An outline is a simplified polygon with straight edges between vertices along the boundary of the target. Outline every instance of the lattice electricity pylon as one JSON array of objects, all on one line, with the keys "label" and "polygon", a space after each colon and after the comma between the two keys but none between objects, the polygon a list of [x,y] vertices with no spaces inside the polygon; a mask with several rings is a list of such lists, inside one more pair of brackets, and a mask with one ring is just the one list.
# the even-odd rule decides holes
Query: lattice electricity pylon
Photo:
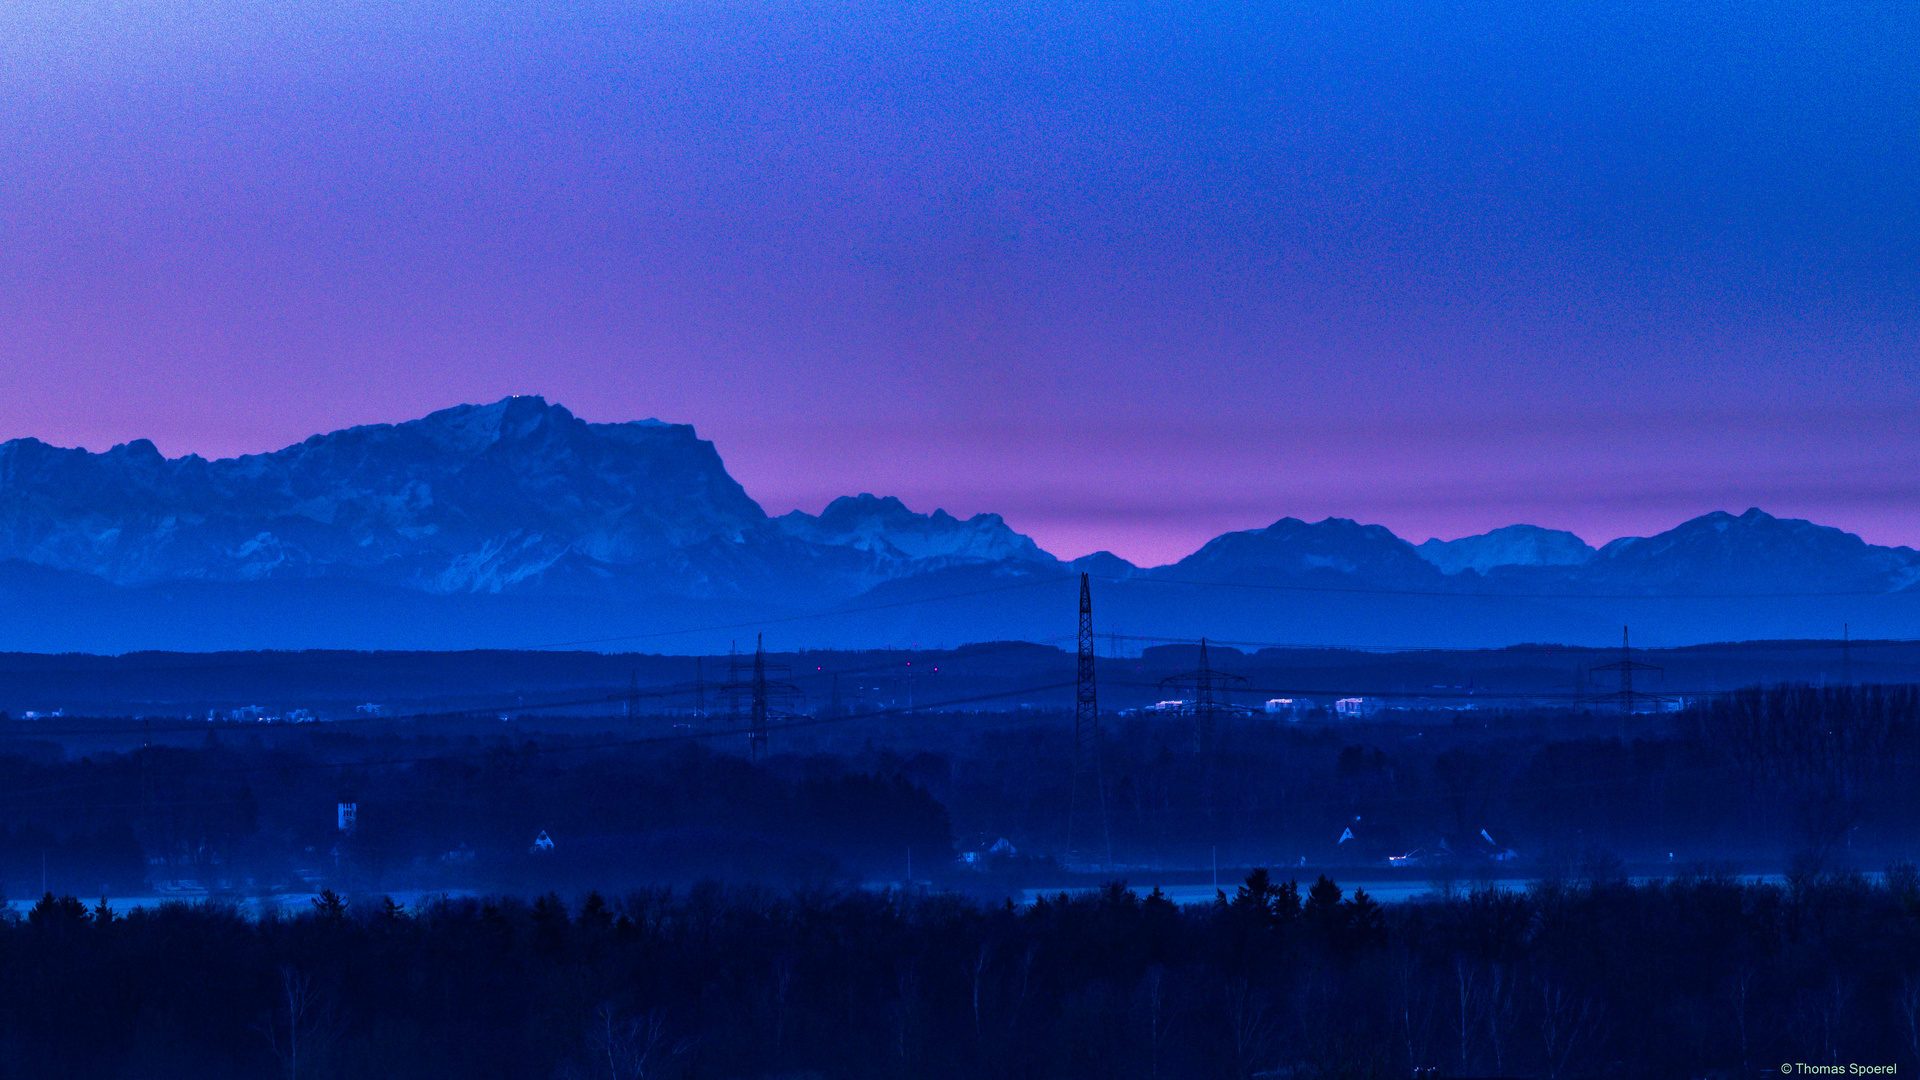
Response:
[{"label": "lattice electricity pylon", "polygon": [[1234,686],[1246,686],[1245,678],[1211,669],[1205,637],[1200,641],[1199,669],[1160,680],[1162,692],[1174,691],[1182,695],[1178,715],[1192,717],[1195,724],[1196,748],[1203,753],[1213,748],[1219,721],[1222,716],[1248,710],[1237,708],[1226,702],[1225,695]]},{"label": "lattice electricity pylon", "polygon": [[758,761],[764,754],[768,743],[770,719],[785,719],[795,716],[795,703],[802,697],[799,688],[789,683],[769,681],[768,674],[788,674],[791,665],[767,663],[764,651],[763,635],[757,635],[755,652],[752,660],[750,681],[738,678],[739,663],[736,654],[731,665],[736,674],[723,689],[732,702],[744,695],[750,702],[747,720],[750,758]]},{"label": "lattice electricity pylon", "polygon": [[1101,760],[1103,755],[1096,690],[1094,644],[1089,576],[1083,572],[1079,608],[1077,678],[1074,754],[1067,836],[1067,848],[1070,860],[1077,855],[1075,825],[1080,818],[1097,809],[1105,856],[1104,866],[1112,866],[1111,833],[1106,804]]},{"label": "lattice electricity pylon", "polygon": [[739,725],[742,719],[742,706],[743,696],[751,688],[744,675],[751,669],[745,666],[738,651],[737,642],[730,642],[728,657],[727,678],[720,688],[725,712],[725,721],[731,727]]},{"label": "lattice electricity pylon", "polygon": [[1589,677],[1605,672],[1618,672],[1620,679],[1620,689],[1616,692],[1584,699],[1589,703],[1618,703],[1623,714],[1632,714],[1639,702],[1656,703],[1669,702],[1668,698],[1636,691],[1633,684],[1634,671],[1650,671],[1664,674],[1663,668],[1634,661],[1631,657],[1627,626],[1623,628],[1621,660],[1613,664],[1597,666],[1590,670]]}]

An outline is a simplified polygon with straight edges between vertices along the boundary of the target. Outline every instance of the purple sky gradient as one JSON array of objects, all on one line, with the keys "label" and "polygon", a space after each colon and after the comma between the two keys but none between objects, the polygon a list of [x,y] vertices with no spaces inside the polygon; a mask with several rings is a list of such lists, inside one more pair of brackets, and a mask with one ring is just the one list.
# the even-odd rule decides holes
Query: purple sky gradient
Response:
[{"label": "purple sky gradient", "polygon": [[1875,542],[1920,544],[1920,59],[1920,13],[1898,5],[1835,16],[1819,4],[1732,8],[1302,4],[1232,19],[1179,5],[1065,6],[312,3],[276,9],[209,2],[7,5],[0,18],[0,433],[93,448],[149,436],[168,454],[265,451],[348,424],[408,419],[451,404],[538,392],[597,422],[653,416],[695,425],[771,513],[866,490],[961,514],[993,510],[1063,557],[1105,548],[1144,563],[1171,561],[1222,530],[1332,514],[1380,522],[1413,541],[1529,521],[1601,541],[1747,505],[1845,527]]}]

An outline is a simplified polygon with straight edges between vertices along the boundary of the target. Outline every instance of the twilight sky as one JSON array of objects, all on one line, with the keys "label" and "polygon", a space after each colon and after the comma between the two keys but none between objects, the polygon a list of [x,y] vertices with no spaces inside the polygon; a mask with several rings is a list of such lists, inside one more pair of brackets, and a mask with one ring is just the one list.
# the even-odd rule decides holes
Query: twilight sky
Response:
[{"label": "twilight sky", "polygon": [[0,433],[98,449],[148,436],[168,455],[273,450],[314,432],[537,392],[596,422],[651,417],[694,424],[771,513],[866,490],[963,515],[992,510],[1063,557],[1106,547],[1143,563],[1171,561],[1220,531],[1332,514],[1381,523],[1415,542],[1527,520],[1601,541],[1747,505],[1842,526],[1880,544],[1920,541],[1920,5],[1887,3],[1281,1],[1261,4],[491,3],[484,0],[10,0],[0,17]]}]

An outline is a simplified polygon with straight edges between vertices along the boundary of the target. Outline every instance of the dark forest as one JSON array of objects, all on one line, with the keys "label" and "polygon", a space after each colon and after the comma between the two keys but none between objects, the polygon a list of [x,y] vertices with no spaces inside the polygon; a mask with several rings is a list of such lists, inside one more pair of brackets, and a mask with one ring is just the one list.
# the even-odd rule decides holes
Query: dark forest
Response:
[{"label": "dark forest", "polygon": [[[776,732],[775,752],[755,762],[731,739],[661,716],[611,730],[607,718],[446,718],[369,724],[161,724],[166,739],[80,754],[15,721],[0,756],[0,879],[19,905],[0,933],[2,1068],[27,1076],[1199,1076],[1709,1076],[1754,1076],[1789,1062],[1920,1063],[1920,876],[1912,868],[1920,694],[1913,686],[1778,686],[1712,694],[1679,711],[1638,714],[1563,708],[1407,713],[1336,723],[1237,716],[1205,744],[1190,725],[1145,714],[1112,722],[1102,758],[1113,863],[1065,851],[1070,726],[1055,711],[851,715]],[[61,722],[123,744],[155,730],[147,720],[66,718]],[[1210,858],[1225,868],[1215,902],[1179,905],[1159,889],[1207,884]],[[1421,895],[1390,903],[1367,894],[1387,885]]]},{"label": "dark forest", "polygon": [[1384,906],[1328,880],[1275,882],[1262,870],[1213,904],[1182,907],[1123,885],[1021,905],[986,905],[953,895],[835,890],[785,893],[710,883],[619,896],[438,899],[413,908],[322,893],[306,910],[251,920],[221,901],[118,912],[50,896],[0,929],[0,1070],[33,1077],[1014,1077],[1752,1076],[1785,1062],[1907,1064],[1920,1048],[1920,875],[1903,863],[1878,883],[1837,872],[1754,886],[1709,873],[1631,885],[1614,864],[1538,881],[1525,890],[1485,889]]}]

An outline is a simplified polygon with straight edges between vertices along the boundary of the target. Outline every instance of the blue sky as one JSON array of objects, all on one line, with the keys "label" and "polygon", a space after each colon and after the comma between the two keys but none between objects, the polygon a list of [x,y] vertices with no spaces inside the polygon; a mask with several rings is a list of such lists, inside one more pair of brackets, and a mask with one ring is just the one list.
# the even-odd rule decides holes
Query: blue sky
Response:
[{"label": "blue sky", "polygon": [[541,393],[596,421],[653,416],[695,424],[768,510],[817,509],[837,493],[899,494],[918,510],[996,511],[1061,555],[1106,548],[1146,562],[1176,557],[1215,533],[1288,515],[1376,520],[1417,541],[1527,520],[1601,541],[1748,504],[1844,526],[1879,542],[1920,543],[1920,229],[1920,10],[1909,4],[529,4],[7,4],[0,19],[0,433],[93,448],[149,436],[168,454],[269,450],[314,432],[516,393]]}]

